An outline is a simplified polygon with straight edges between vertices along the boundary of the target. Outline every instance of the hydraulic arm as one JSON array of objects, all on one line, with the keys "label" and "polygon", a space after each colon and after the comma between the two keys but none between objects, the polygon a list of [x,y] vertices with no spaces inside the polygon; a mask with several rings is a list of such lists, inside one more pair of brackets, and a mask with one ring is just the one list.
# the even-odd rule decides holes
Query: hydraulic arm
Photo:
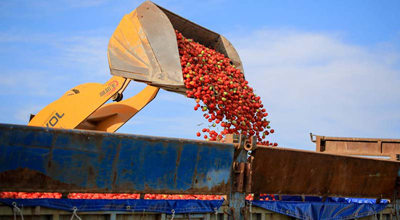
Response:
[{"label": "hydraulic arm", "polygon": [[[88,83],[80,85],[68,91],[60,98],[47,106],[43,109],[30,121],[28,125],[33,126],[39,126],[55,128],[61,128],[93,130],[112,132],[116,131],[132,117],[150,102],[154,99],[160,89],[152,86],[148,86],[135,96],[122,101],[119,100],[123,91],[131,80],[122,77],[114,76],[105,84],[95,83]],[[120,102],[109,103],[104,105],[110,98]]]},{"label": "hydraulic arm", "polygon": [[126,78],[113,76],[110,80],[103,84],[99,83],[87,83],[79,85],[68,91],[60,98],[47,106],[31,119],[28,125],[35,126],[39,126],[55,128],[66,128],[71,129],[75,128],[90,115],[111,98],[126,87],[129,82]]},{"label": "hydraulic arm", "polygon": [[[29,123],[30,126],[39,126],[55,128],[95,130],[110,132],[114,132],[145,106],[154,99],[160,88],[185,95],[185,89],[175,31],[176,29],[185,36],[222,53],[229,57],[234,65],[243,71],[240,59],[236,51],[229,41],[221,35],[198,25],[171,12],[147,0],[129,14],[125,15],[111,37],[108,46],[108,59],[110,71],[113,76],[110,80],[103,84],[99,83],[88,83],[77,86],[67,92],[60,98],[47,106],[34,116]],[[145,83],[149,86],[135,96],[121,101],[123,92],[131,80]],[[117,102],[105,104],[110,98]]]}]

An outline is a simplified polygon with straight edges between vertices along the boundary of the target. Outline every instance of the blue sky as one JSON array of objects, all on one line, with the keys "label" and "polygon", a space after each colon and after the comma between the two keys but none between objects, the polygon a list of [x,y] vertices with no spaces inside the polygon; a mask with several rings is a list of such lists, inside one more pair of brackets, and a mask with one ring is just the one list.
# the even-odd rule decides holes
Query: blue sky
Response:
[{"label": "blue sky", "polygon": [[[277,133],[271,138],[282,146],[312,150],[315,146],[309,141],[308,132],[329,136],[400,138],[400,37],[400,1],[231,1],[223,0],[181,1],[154,1],[178,14],[227,37],[237,49],[244,64],[246,78],[261,97],[270,114],[269,118]],[[88,82],[104,82],[110,77],[106,53],[108,41],[123,15],[137,7],[142,1],[80,0],[43,1],[45,0],[0,1],[0,99],[0,123],[26,124],[30,113],[35,113],[76,85]],[[156,99],[122,128],[118,132],[172,137],[195,138],[195,133],[206,124],[199,113],[193,111],[194,101],[177,94],[161,91]],[[125,98],[144,87],[140,84],[132,84],[127,90]]]}]

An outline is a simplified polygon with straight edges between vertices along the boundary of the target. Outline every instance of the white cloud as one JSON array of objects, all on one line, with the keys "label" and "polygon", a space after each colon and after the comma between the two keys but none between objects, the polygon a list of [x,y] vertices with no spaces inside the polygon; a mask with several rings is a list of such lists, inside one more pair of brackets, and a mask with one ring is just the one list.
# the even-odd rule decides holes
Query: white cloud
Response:
[{"label": "white cloud", "polygon": [[29,106],[24,106],[24,108],[18,109],[14,114],[14,116],[15,120],[19,122],[19,123],[26,124],[29,122],[29,118],[30,114],[35,114],[40,111],[43,107],[44,106],[36,105],[27,105]]},{"label": "white cloud", "polygon": [[0,76],[3,78],[0,81],[0,93],[5,94],[16,97],[16,96],[21,97],[28,98],[33,96],[52,97],[56,93],[61,92],[54,89],[58,87],[54,84],[60,84],[68,78],[67,76],[57,75],[52,75],[51,73],[44,71],[24,69],[19,69],[14,71],[10,70],[6,71],[1,71]]},{"label": "white cloud", "polygon": [[61,52],[59,59],[59,62],[68,65],[73,65],[80,69],[81,71],[85,72],[85,77],[92,76],[100,77],[105,80],[109,74],[109,70],[107,58],[107,54],[108,38],[103,35],[98,33],[98,35],[80,35],[69,38],[65,38],[56,42],[57,48],[58,46]]},{"label": "white cloud", "polygon": [[105,2],[109,2],[109,0],[68,0],[64,2],[71,7],[92,7],[101,5],[107,3]]},{"label": "white cloud", "polygon": [[195,104],[194,100],[186,98],[185,96],[164,90],[160,90],[156,98],[149,104],[123,127],[117,132],[126,133],[143,134],[147,135],[171,137],[184,138],[196,138],[195,134],[203,128],[208,126],[208,122],[206,123],[202,116],[202,111],[194,111],[193,108]]},{"label": "white cloud", "polygon": [[[37,18],[45,16],[53,15],[64,11],[80,9],[87,9],[95,7],[101,7],[113,1],[107,0],[60,0],[56,1],[42,0],[24,0],[12,1],[2,0],[0,3],[0,18],[19,18],[17,19],[26,18],[26,19],[33,18]],[[114,6],[112,5],[107,7]]]},{"label": "white cloud", "polygon": [[76,8],[83,8],[99,6],[109,2],[109,0],[62,0],[55,2],[43,0],[38,0],[34,1],[21,1],[28,6],[43,9],[50,9],[52,8],[57,10],[61,9]]},{"label": "white cloud", "polygon": [[[117,132],[125,133],[167,137],[183,138],[196,139],[203,139],[196,137],[196,132],[200,131],[204,128],[210,128],[209,123],[202,119],[202,116],[193,112],[193,107],[189,106],[179,106],[183,109],[171,109],[171,113],[175,113],[175,116],[161,116],[157,114],[157,110],[153,110],[147,109],[153,115],[147,114],[142,114],[140,113],[132,119],[122,128]],[[222,130],[217,127],[216,131],[220,132]],[[188,115],[187,112],[191,112]]]},{"label": "white cloud", "polygon": [[[67,90],[81,83],[90,82],[97,82],[104,83],[110,77],[107,58],[107,50],[108,40],[102,31],[95,31],[82,33],[78,33],[73,36],[68,36],[52,34],[27,34],[22,31],[10,30],[9,32],[0,32],[0,45],[3,45],[4,54],[10,53],[15,54],[24,54],[25,56],[16,56],[15,62],[25,63],[25,59],[31,63],[35,63],[33,68],[26,64],[19,66],[4,66],[0,73],[3,79],[0,83],[2,87],[0,90],[4,90],[11,94],[20,94],[24,92],[19,88],[24,88],[29,90],[31,95],[47,96],[62,89],[61,95]],[[7,50],[7,46],[13,43],[20,46],[13,48]],[[46,50],[45,54],[36,49],[32,49],[32,47]],[[30,57],[26,59],[26,53]]]},{"label": "white cloud", "polygon": [[349,136],[399,138],[400,126],[400,114],[397,110],[400,106],[400,70],[395,67],[399,64],[399,54],[391,50],[353,45],[344,41],[338,34],[321,33],[290,30],[275,30],[265,29],[238,37],[233,36],[232,40],[241,57],[244,64],[246,77],[256,90],[257,94],[261,96],[270,113],[270,118],[272,125],[277,131],[275,137],[282,146],[313,149],[313,145],[309,140],[308,132],[313,132],[327,136]]}]

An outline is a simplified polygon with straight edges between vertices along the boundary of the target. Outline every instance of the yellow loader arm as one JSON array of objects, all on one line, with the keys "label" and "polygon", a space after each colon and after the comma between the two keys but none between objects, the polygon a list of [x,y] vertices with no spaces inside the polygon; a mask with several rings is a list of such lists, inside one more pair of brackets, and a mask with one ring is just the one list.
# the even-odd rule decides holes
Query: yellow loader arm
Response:
[{"label": "yellow loader arm", "polygon": [[[130,13],[124,16],[111,37],[108,46],[108,61],[112,78],[104,84],[96,83],[88,83],[77,86],[66,93],[59,99],[48,105],[42,110],[28,123],[32,126],[39,126],[56,128],[96,130],[110,132],[114,132],[145,106],[153,100],[160,88],[185,95],[186,89],[184,82],[175,31],[176,29],[185,36],[219,52],[230,58],[233,64],[243,72],[242,64],[238,54],[232,44],[223,36],[194,23],[149,1],[146,1]],[[148,85],[142,92],[131,98],[116,103],[104,104],[111,98],[118,100],[131,79]]]},{"label": "yellow loader arm", "polygon": [[104,84],[98,83],[87,83],[77,86],[65,93],[62,97],[48,105],[32,118],[28,125],[55,128],[62,128],[71,129],[75,128],[83,121],[95,111],[112,97],[126,87],[130,80],[122,77],[116,77],[114,76]]},{"label": "yellow loader arm", "polygon": [[118,129],[150,102],[154,99],[158,92],[159,88],[148,86],[137,95],[123,101],[111,103],[104,105],[109,99],[121,94],[131,80],[121,77],[114,76],[109,81],[104,84],[96,83],[88,83],[77,86],[67,92],[60,98],[47,106],[43,109],[29,122],[28,126],[38,126],[56,128],[94,130],[110,132],[114,132]]},{"label": "yellow loader arm", "polygon": [[146,106],[150,102],[155,98],[159,90],[159,88],[151,86],[146,86],[141,92],[134,96],[128,99],[118,102],[110,103],[103,106],[98,109],[91,115],[87,119],[77,126],[77,129],[94,130],[99,131],[110,132],[114,132],[120,128],[123,125],[138,112]]}]

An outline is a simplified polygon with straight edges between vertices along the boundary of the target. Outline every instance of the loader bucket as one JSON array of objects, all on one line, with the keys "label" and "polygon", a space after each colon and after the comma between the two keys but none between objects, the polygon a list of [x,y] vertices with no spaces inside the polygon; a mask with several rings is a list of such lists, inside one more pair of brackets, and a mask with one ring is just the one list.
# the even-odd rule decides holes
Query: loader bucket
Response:
[{"label": "loader bucket", "polygon": [[198,25],[171,12],[147,0],[129,14],[125,15],[113,34],[109,42],[108,49],[108,57],[111,74],[142,82],[171,91],[181,93],[185,93],[186,89],[184,85],[175,31],[175,29],[182,33],[186,37],[198,42],[223,54],[231,59],[233,64],[243,71],[242,64],[238,54],[230,42],[223,36]]}]

